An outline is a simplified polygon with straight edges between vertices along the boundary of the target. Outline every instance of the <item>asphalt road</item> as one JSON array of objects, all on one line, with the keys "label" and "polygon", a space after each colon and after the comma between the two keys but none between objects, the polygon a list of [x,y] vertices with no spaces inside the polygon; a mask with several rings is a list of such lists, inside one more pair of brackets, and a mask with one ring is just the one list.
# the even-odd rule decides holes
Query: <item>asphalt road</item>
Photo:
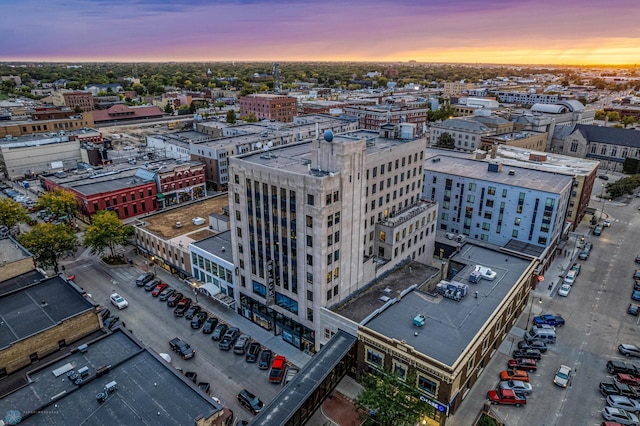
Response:
[{"label": "asphalt road", "polygon": [[[639,265],[634,263],[635,256],[640,253],[638,238],[640,227],[640,199],[634,198],[629,205],[606,206],[605,210],[613,224],[600,235],[587,237],[595,245],[588,260],[580,261],[582,270],[568,297],[553,296],[538,303],[534,300],[534,314],[541,312],[562,314],[566,320],[566,325],[558,330],[558,340],[543,357],[539,364],[539,370],[530,377],[534,390],[524,408],[493,406],[494,411],[511,426],[538,425],[599,425],[603,420],[600,412],[606,403],[598,388],[600,381],[613,381],[605,368],[607,360],[611,359],[632,361],[619,354],[616,347],[621,343],[640,344],[640,328],[637,318],[626,313],[633,287],[632,273]],[[556,386],[552,383],[556,369],[562,364],[574,367],[574,372],[570,386],[566,390]],[[502,353],[494,361],[504,366],[508,357]],[[517,324],[525,329],[526,312]],[[518,338],[513,333],[509,338],[516,347]]]},{"label": "asphalt road", "polygon": [[[267,379],[268,370],[259,370],[256,364],[247,364],[243,356],[235,355],[232,351],[226,352],[219,349],[217,343],[199,330],[191,329],[190,322],[182,317],[175,317],[171,308],[134,283],[135,278],[142,272],[136,268],[126,267],[108,268],[93,259],[81,259],[66,266],[67,273],[76,275],[76,283],[89,293],[95,301],[106,306],[125,323],[126,328],[131,330],[139,340],[156,352],[170,354],[172,366],[183,370],[197,372],[199,381],[209,382],[211,386],[210,394],[220,399],[222,404],[232,409],[237,418],[249,420],[254,416],[237,403],[236,396],[241,389],[246,388],[266,403],[272,400],[281,389],[281,386],[269,383]],[[196,353],[193,359],[184,360],[170,350],[168,343],[173,337],[180,337],[194,348]],[[129,307],[119,311],[109,302],[109,295],[116,291],[129,302]],[[185,288],[176,277],[164,274],[160,277],[174,287],[181,289]],[[226,309],[214,306],[212,301],[207,301],[200,306],[206,305],[208,312],[215,314],[214,309]],[[203,302],[204,296],[200,296],[199,301]]]}]

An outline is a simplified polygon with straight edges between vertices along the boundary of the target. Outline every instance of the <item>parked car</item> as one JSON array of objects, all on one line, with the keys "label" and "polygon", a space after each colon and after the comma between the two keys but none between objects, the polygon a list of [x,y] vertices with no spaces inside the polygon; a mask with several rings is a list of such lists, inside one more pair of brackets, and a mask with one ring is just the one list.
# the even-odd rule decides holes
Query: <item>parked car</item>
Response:
[{"label": "parked car", "polygon": [[190,347],[191,346],[177,337],[169,341],[169,344],[172,350],[173,350],[181,355],[183,359],[190,359],[195,355],[195,351]]},{"label": "parked car", "polygon": [[218,324],[218,320],[216,317],[210,316],[205,322],[202,328],[202,332],[205,334],[211,334]]},{"label": "parked car", "polygon": [[285,377],[282,383],[283,386],[286,386],[294,377],[299,371],[299,369],[292,367],[288,367],[286,370]]},{"label": "parked car", "polygon": [[207,319],[208,315],[206,311],[200,311],[196,316],[192,318],[191,323],[191,328],[194,329],[199,329],[204,323]]},{"label": "parked car", "polygon": [[514,405],[517,407],[519,407],[526,404],[526,398],[524,395],[517,393],[510,389],[503,390],[499,388],[500,389],[488,391],[487,397],[493,405],[500,404]]},{"label": "parked car", "polygon": [[565,322],[564,318],[560,315],[543,314],[545,315],[536,316],[533,320],[534,324],[547,324],[555,327],[559,327],[564,326]]},{"label": "parked car", "polygon": [[623,355],[627,356],[640,357],[640,347],[639,349],[636,345],[630,344],[620,344],[618,347],[619,352]]},{"label": "parked car", "polygon": [[510,368],[522,370],[529,372],[535,372],[537,369],[537,364],[536,360],[532,359],[520,358],[512,359],[508,360],[508,367]]},{"label": "parked car", "polygon": [[189,320],[193,319],[202,309],[199,305],[194,304],[189,307],[185,314],[185,319]]},{"label": "parked car", "polygon": [[170,286],[166,283],[160,283],[153,289],[151,294],[152,294],[153,297],[159,297],[162,292]]},{"label": "parked car", "polygon": [[128,307],[128,303],[122,296],[117,293],[114,293],[110,295],[110,297],[111,303],[119,309],[123,309],[127,307]]},{"label": "parked car", "polygon": [[638,426],[638,418],[634,413],[629,413],[622,409],[610,407],[605,407],[602,411],[602,415],[606,420],[610,421],[614,421],[623,425],[627,425]]},{"label": "parked car", "polygon": [[588,252],[589,254],[593,247],[593,244],[590,242],[586,242],[584,246],[584,250]]},{"label": "parked car", "polygon": [[215,328],[211,336],[212,340],[216,341],[220,341],[226,332],[228,328],[228,326],[227,325],[223,323],[219,323]]},{"label": "parked car", "polygon": [[604,180],[609,180],[609,176],[607,175],[599,175],[598,178]]},{"label": "parked car", "polygon": [[632,303],[628,306],[627,313],[632,315],[634,316],[638,316],[640,313],[640,306]]},{"label": "parked car", "polygon": [[269,374],[269,381],[273,383],[281,383],[283,379],[286,366],[286,357],[279,355],[274,357]]},{"label": "parked car", "polygon": [[174,292],[174,293],[170,295],[167,299],[167,306],[171,307],[175,307],[180,301],[183,297],[183,294],[179,292]]},{"label": "parked car", "polygon": [[257,361],[260,354],[261,349],[261,345],[257,342],[253,342],[251,343],[250,343],[246,351],[245,361],[249,363],[254,363]]},{"label": "parked car", "polygon": [[635,259],[635,263],[640,263],[640,255],[637,255]]},{"label": "parked car", "polygon": [[602,224],[604,228],[605,227],[607,228],[610,227],[611,227],[611,221],[609,219],[605,219]]},{"label": "parked car", "polygon": [[[142,274],[136,278],[136,285],[141,287],[143,286],[150,281],[154,279],[154,274],[150,272],[147,272]],[[46,219],[45,217],[45,221],[47,221]]]},{"label": "parked car", "polygon": [[601,382],[599,385],[600,392],[603,396],[614,395],[620,395],[629,396],[630,398],[637,399],[639,396],[635,389],[625,384],[621,384],[616,382],[611,383],[605,382]]},{"label": "parked car", "polygon": [[518,369],[508,368],[508,369],[500,372],[500,381],[517,380],[529,382],[529,377],[527,372]]},{"label": "parked car", "polygon": [[173,312],[175,316],[180,317],[184,316],[186,311],[188,310],[191,304],[191,299],[189,298],[182,298],[177,304]]},{"label": "parked car", "polygon": [[567,284],[563,284],[558,291],[558,295],[560,296],[567,297],[571,289],[571,285]]},{"label": "parked car", "polygon": [[240,330],[235,327],[230,327],[226,332],[222,338],[219,343],[219,348],[226,351],[231,349],[240,335]]},{"label": "parked car", "polygon": [[160,293],[159,298],[160,301],[167,301],[169,297],[173,295],[176,291],[175,289],[171,287],[167,287]]},{"label": "parked car", "polygon": [[237,396],[237,400],[239,401],[240,405],[250,411],[251,413],[256,414],[260,412],[264,406],[264,403],[256,396],[244,388]]},{"label": "parked car", "polygon": [[640,290],[640,280],[634,280],[634,290]]},{"label": "parked car", "polygon": [[154,279],[144,284],[144,287],[143,287],[145,291],[151,291],[162,282],[158,279]]},{"label": "parked car", "polygon": [[510,389],[517,393],[525,395],[530,395],[533,389],[531,384],[527,382],[509,380],[511,381],[504,381],[500,382],[500,389],[504,390],[506,389]]},{"label": "parked car", "polygon": [[634,376],[630,374],[620,373],[616,373],[614,376],[614,381],[615,383],[624,384],[631,386],[637,387],[640,386],[640,378]]},{"label": "parked car", "polygon": [[612,360],[608,360],[606,366],[606,368],[609,374],[614,374],[619,373],[635,375],[639,374],[640,370],[633,364],[620,361]]},{"label": "parked car", "polygon": [[513,358],[525,358],[539,360],[542,358],[541,352],[539,350],[535,349],[518,349],[520,350],[515,350],[512,354]]},{"label": "parked car", "polygon": [[268,349],[266,349],[261,352],[258,364],[259,369],[265,370],[269,368],[271,364],[273,355],[272,351]]},{"label": "parked car", "polygon": [[637,413],[640,409],[640,402],[634,399],[632,399],[626,396],[618,395],[608,395],[606,399],[607,405],[611,407],[623,409],[628,412],[633,413]]},{"label": "parked car", "polygon": [[565,388],[567,387],[571,376],[572,368],[565,365],[561,365],[556,372],[553,382],[558,386]]},{"label": "parked car", "polygon": [[633,279],[637,279],[640,280],[640,269],[636,269],[634,272],[633,277]]},{"label": "parked car", "polygon": [[547,347],[545,343],[539,340],[533,340],[529,341],[523,340],[519,342],[518,343],[518,349],[536,349],[540,351],[541,353],[545,353],[547,351]]},{"label": "parked car", "polygon": [[635,301],[640,301],[640,290],[633,290],[631,295],[631,299]]},{"label": "parked car", "polygon": [[585,250],[584,250],[580,252],[578,257],[579,257],[580,260],[587,260],[589,255],[589,252]]},{"label": "parked car", "polygon": [[594,229],[593,234],[595,236],[600,236],[603,230],[603,229],[602,225],[598,224]]},{"label": "parked car", "polygon": [[233,348],[233,352],[238,355],[244,355],[249,344],[250,344],[251,340],[250,336],[245,334],[241,334],[238,338],[235,343]]},{"label": "parked car", "polygon": [[576,271],[572,270],[570,270],[565,277],[563,282],[566,284],[572,285],[574,284],[577,277],[577,275]]}]

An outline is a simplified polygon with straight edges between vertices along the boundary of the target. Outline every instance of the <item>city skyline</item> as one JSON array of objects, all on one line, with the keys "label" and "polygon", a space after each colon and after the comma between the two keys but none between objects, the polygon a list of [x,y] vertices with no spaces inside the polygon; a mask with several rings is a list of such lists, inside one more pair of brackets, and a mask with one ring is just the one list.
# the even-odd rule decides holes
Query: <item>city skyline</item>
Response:
[{"label": "city skyline", "polygon": [[379,0],[340,2],[333,0],[315,3],[257,0],[224,0],[211,4],[204,0],[73,0],[45,3],[34,0],[3,0],[5,13],[0,17],[0,61],[70,62],[295,61],[403,61],[461,63],[590,65],[633,65],[640,56],[640,26],[637,21],[635,0],[621,0],[607,5],[593,0],[570,0],[565,2],[535,1],[432,0],[423,4],[406,0],[395,1]]}]

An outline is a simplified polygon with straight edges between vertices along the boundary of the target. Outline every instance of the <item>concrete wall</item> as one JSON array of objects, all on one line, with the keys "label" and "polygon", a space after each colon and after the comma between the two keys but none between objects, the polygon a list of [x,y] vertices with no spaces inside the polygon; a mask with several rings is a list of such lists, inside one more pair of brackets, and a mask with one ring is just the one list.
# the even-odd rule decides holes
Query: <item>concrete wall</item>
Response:
[{"label": "concrete wall", "polygon": [[4,264],[0,263],[0,282],[12,278],[30,271],[34,269],[35,265],[33,258],[27,257],[28,258],[21,259],[17,261]]}]

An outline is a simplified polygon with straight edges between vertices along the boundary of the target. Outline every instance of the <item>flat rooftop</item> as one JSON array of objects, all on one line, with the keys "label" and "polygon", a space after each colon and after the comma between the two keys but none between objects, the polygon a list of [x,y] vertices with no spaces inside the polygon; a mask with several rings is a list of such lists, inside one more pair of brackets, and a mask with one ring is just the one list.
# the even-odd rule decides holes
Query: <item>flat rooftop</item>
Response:
[{"label": "flat rooftop", "polygon": [[[190,243],[212,236],[214,232],[209,230],[209,215],[213,213],[223,214],[223,208],[229,204],[227,192],[222,194],[212,197],[197,200],[188,204],[179,204],[174,208],[166,209],[142,218],[137,219],[133,224],[163,239],[168,240],[179,238],[185,247]],[[192,219],[197,217],[203,218],[206,222],[201,225],[193,225]],[[178,221],[182,225],[179,229],[175,226]]]},{"label": "flat rooftop", "polygon": [[[0,348],[4,348],[11,344],[30,336],[48,329],[67,319],[89,310],[95,309],[95,305],[83,296],[79,288],[59,276],[55,276],[36,283],[24,282],[18,289],[16,281],[10,282],[13,292],[3,291],[0,296]],[[3,283],[0,283],[0,291],[3,290]]]},{"label": "flat rooftop", "polygon": [[[5,413],[15,409],[23,416],[20,424],[41,425],[107,425],[152,424],[181,425],[195,424],[195,419],[201,416],[207,418],[223,409],[159,356],[146,348],[128,333],[119,328],[89,343],[86,352],[75,351],[30,373],[28,385],[0,399],[0,412]],[[90,374],[84,378],[82,386],[77,386],[70,381],[65,373],[67,369],[77,370],[86,366]],[[116,381],[116,391],[109,394],[107,400],[101,403],[96,398],[97,394],[104,391],[105,384]],[[96,369],[110,365],[105,375],[97,377]]]},{"label": "flat rooftop", "polygon": [[233,263],[233,255],[232,248],[231,231],[225,231],[192,244],[201,249],[231,263]]},{"label": "flat rooftop", "polygon": [[[573,177],[564,174],[532,169],[509,164],[503,166],[501,172],[492,172],[487,169],[490,162],[446,155],[438,155],[426,159],[424,163],[424,171],[447,175],[464,177],[471,180],[479,180],[547,192],[559,194],[572,182]],[[512,175],[508,174],[512,169],[516,173]]]},{"label": "flat rooftop", "polygon": [[0,238],[0,266],[3,264],[8,264],[28,258],[32,257],[31,253],[30,253],[21,245],[17,241],[10,237]]},{"label": "flat rooftop", "polygon": [[[538,151],[534,151],[521,148],[503,145],[499,145],[497,151],[497,155],[504,165],[514,165],[549,172],[565,174],[576,176],[577,175],[586,175],[590,173],[599,166],[599,161],[592,160]],[[530,161],[530,154],[546,157],[546,161]]]},{"label": "flat rooftop", "polygon": [[[469,285],[468,294],[458,301],[416,290],[409,293],[365,324],[367,328],[394,339],[405,341],[419,352],[448,366],[452,366],[465,350],[473,338],[485,325],[508,293],[516,284],[521,276],[530,265],[531,261],[484,247],[466,243],[452,260],[467,265],[451,280]],[[486,266],[498,274],[493,281],[482,280],[477,284],[469,283],[468,278],[476,265]],[[420,314],[425,315],[426,321],[423,327],[413,326],[413,318]],[[473,297],[478,290],[478,298]]]},{"label": "flat rooftop", "polygon": [[439,269],[420,263],[414,261],[410,261],[399,269],[392,273],[376,281],[375,283],[353,297],[334,311],[342,316],[355,322],[360,323],[391,299],[399,296],[401,292],[407,289],[413,285],[419,286],[432,277],[439,274]]}]

